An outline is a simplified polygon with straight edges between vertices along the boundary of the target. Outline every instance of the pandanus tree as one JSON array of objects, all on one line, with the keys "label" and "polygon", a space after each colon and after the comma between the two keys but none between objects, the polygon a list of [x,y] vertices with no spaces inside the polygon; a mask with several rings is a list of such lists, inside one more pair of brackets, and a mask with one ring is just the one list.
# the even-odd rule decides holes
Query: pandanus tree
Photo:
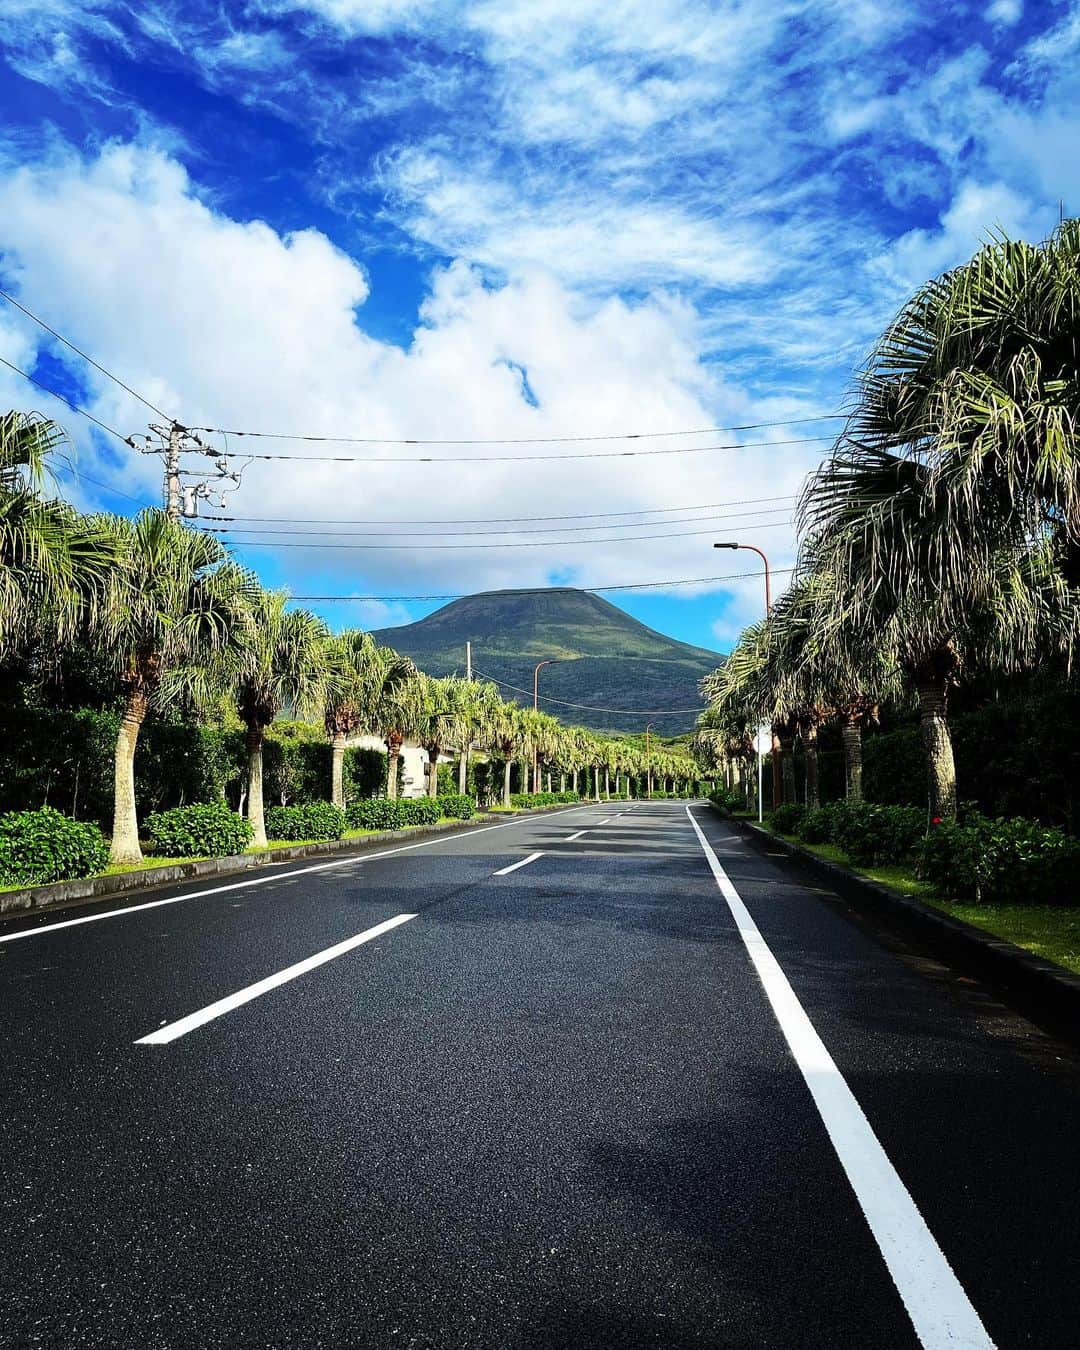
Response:
[{"label": "pandanus tree", "polygon": [[1075,556],[1080,535],[1080,475],[1076,441],[1080,418],[1080,223],[1072,219],[1039,247],[995,238],[962,267],[922,286],[890,326],[858,380],[854,411],[832,455],[808,486],[800,509],[817,554],[838,577],[844,608],[837,618],[863,634],[887,634],[919,703],[932,816],[955,815],[956,781],[946,709],[948,691],[966,664],[985,672],[1022,668],[1050,627],[1064,633],[1072,628],[1065,573],[1046,567],[1048,547]]},{"label": "pandanus tree", "polygon": [[412,676],[395,684],[378,703],[376,725],[387,747],[387,797],[393,801],[399,797],[399,771],[402,746],[405,740],[419,735],[424,724],[425,712],[424,677],[418,670]]},{"label": "pandanus tree", "polygon": [[231,657],[231,673],[237,709],[246,729],[248,783],[246,814],[253,827],[253,841],[256,846],[266,846],[263,788],[263,763],[265,730],[286,705],[298,713],[311,711],[323,705],[326,676],[325,652],[328,632],[323,621],[304,609],[290,609],[285,592],[259,590],[246,609],[241,639]]},{"label": "pandanus tree", "polygon": [[458,739],[464,730],[464,723],[469,722],[475,687],[471,682],[456,676],[437,678],[422,676],[420,686],[420,713],[417,725],[417,735],[428,756],[428,794],[432,799],[438,795],[438,761],[441,754]]},{"label": "pandanus tree", "polygon": [[324,721],[332,749],[332,802],[341,808],[345,806],[344,779],[344,755],[348,739],[376,725],[380,706],[401,683],[416,677],[416,668],[412,661],[399,655],[390,648],[379,646],[371,636],[358,630],[348,630],[340,634],[327,638],[324,645]]},{"label": "pandanus tree", "polygon": [[70,640],[84,622],[93,618],[104,586],[114,572],[118,550],[109,519],[81,516],[67,504],[41,496],[50,474],[50,461],[68,442],[62,427],[36,414],[12,411],[0,415],[0,657],[17,650],[31,633],[39,637],[47,625],[49,639],[61,644]]},{"label": "pandanus tree", "polygon": [[114,678],[123,701],[114,759],[114,805],[111,862],[121,864],[141,861],[134,780],[134,757],[142,725],[150,708],[162,708],[184,696],[196,704],[209,699],[218,690],[221,661],[235,653],[246,634],[246,612],[258,592],[255,579],[232,563],[217,538],[171,521],[159,510],[150,510],[132,520],[116,517],[101,520],[98,527],[108,531],[109,551],[114,561],[89,623],[98,658]]},{"label": "pandanus tree", "polygon": [[514,759],[521,754],[526,741],[527,732],[520,708],[513,704],[503,702],[488,723],[489,746],[492,752],[501,759],[503,767],[502,805],[508,809],[511,803],[511,773]]}]

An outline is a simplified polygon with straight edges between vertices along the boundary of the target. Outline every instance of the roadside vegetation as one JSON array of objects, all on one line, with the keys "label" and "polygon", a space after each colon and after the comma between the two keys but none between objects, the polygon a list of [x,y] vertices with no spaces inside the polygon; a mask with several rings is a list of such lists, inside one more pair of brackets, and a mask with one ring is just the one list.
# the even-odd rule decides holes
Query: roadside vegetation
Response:
[{"label": "roadside vegetation", "polygon": [[698,752],[725,784],[724,806],[749,808],[757,780],[751,737],[760,725],[772,736],[766,795],[772,829],[863,870],[892,873],[890,883],[1075,967],[1080,843],[1075,834],[1080,769],[1066,728],[1079,705],[1074,670],[1080,575],[1080,222],[1071,219],[1038,247],[996,237],[963,266],[924,285],[901,310],[856,378],[849,417],[830,455],[809,479],[799,507],[801,542],[792,584],[764,619],[746,630],[726,663],[701,683],[708,707],[695,732]]},{"label": "roadside vegetation", "polygon": [[[470,818],[484,808],[526,809],[563,802],[696,792],[701,769],[687,747],[654,738],[650,745],[563,724],[548,714],[503,701],[494,684],[424,675],[412,662],[358,630],[332,635],[320,618],[264,587],[214,537],[150,509],[133,518],[82,515],[50,494],[49,463],[67,444],[63,429],[33,414],[12,412],[0,417],[0,888],[20,887],[141,867],[147,860],[224,856],[281,843],[331,841]],[[429,759],[422,797],[402,795],[401,752],[405,743],[423,747]],[[378,751],[349,744],[365,734],[382,742]]]}]

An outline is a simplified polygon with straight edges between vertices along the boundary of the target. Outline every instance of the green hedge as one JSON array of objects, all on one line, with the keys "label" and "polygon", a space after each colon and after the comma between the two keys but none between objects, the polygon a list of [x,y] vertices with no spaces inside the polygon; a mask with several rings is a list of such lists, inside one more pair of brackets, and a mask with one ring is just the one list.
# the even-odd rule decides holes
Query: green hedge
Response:
[{"label": "green hedge", "polygon": [[510,806],[516,809],[523,809],[560,804],[577,803],[580,799],[577,793],[567,792],[512,793],[510,797]]},{"label": "green hedge", "polygon": [[922,843],[919,860],[919,873],[945,897],[981,903],[1022,904],[1077,904],[1080,899],[1080,839],[1025,818],[991,819],[968,810],[958,823],[943,823],[933,826]]},{"label": "green hedge", "polygon": [[144,826],[157,854],[174,857],[195,856],[222,857],[241,853],[251,841],[253,830],[250,822],[222,802],[216,802],[175,808],[149,815]]},{"label": "green hedge", "polygon": [[799,814],[790,831],[807,843],[828,843],[839,847],[852,861],[861,866],[915,861],[926,827],[926,814],[922,809],[902,806],[885,806],[869,802],[843,800],[809,812],[793,806],[783,807],[770,818],[775,823],[782,810]]},{"label": "green hedge", "polygon": [[461,794],[454,792],[449,792],[440,795],[437,799],[442,816],[452,819],[470,819],[475,811],[475,803],[473,797],[468,794]]},{"label": "green hedge", "polygon": [[423,797],[408,799],[376,799],[354,802],[347,808],[347,822],[350,829],[394,830],[417,825],[427,825],[437,823],[443,814],[438,799]]},{"label": "green hedge", "polygon": [[279,840],[336,840],[342,837],[346,828],[346,813],[328,802],[314,802],[302,805],[269,808],[265,814],[265,825],[268,839]]},{"label": "green hedge", "polygon": [[108,846],[100,829],[94,824],[76,821],[49,806],[37,810],[0,814],[0,886],[38,885],[90,876],[104,869],[108,859]]}]

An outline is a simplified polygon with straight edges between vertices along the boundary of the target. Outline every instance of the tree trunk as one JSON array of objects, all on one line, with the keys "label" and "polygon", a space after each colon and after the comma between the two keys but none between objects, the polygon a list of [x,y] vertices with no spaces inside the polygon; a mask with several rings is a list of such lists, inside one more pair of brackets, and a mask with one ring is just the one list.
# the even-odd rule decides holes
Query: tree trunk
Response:
[{"label": "tree trunk", "polygon": [[862,732],[859,714],[844,716],[841,731],[845,770],[845,793],[848,800],[861,801],[863,796],[862,785],[863,764],[862,759]]},{"label": "tree trunk", "polygon": [[387,799],[396,800],[398,796],[398,767],[402,738],[399,733],[391,733],[386,739],[388,755],[387,764]]},{"label": "tree trunk", "polygon": [[802,731],[805,759],[805,805],[808,810],[816,810],[820,805],[818,744],[818,728],[816,722],[808,722],[803,725]]},{"label": "tree trunk", "polygon": [[258,847],[265,847],[267,843],[265,827],[263,788],[263,753],[264,729],[261,723],[256,721],[248,724],[246,740],[248,759],[248,785],[247,816],[253,827],[252,845]]},{"label": "tree trunk", "polygon": [[571,789],[576,795],[578,792],[578,770],[576,767],[572,770],[571,783]]},{"label": "tree trunk", "polygon": [[511,781],[512,761],[508,758],[504,761],[503,770],[503,794],[502,803],[505,808],[510,808],[511,790]]},{"label": "tree trunk", "polygon": [[957,812],[957,797],[955,768],[951,736],[946,717],[946,686],[938,680],[919,680],[917,686],[921,724],[921,733],[927,771],[929,813],[931,820],[954,820]]},{"label": "tree trunk", "polygon": [[596,802],[601,802],[600,776],[600,769],[599,765],[594,765],[594,789]]},{"label": "tree trunk", "polygon": [[469,747],[467,746],[460,751],[458,767],[458,788],[459,794],[465,794],[467,790],[468,779]]},{"label": "tree trunk", "polygon": [[605,765],[604,772],[604,792],[606,800],[610,800],[610,777],[608,768]]},{"label": "tree trunk", "polygon": [[794,736],[789,732],[779,736],[781,751],[780,755],[782,779],[782,802],[791,803],[797,802],[798,797],[796,784],[794,760]]},{"label": "tree trunk", "polygon": [[546,789],[549,794],[552,790],[552,774],[550,768],[546,773]]},{"label": "tree trunk", "polygon": [[142,856],[139,841],[134,776],[134,757],[140,730],[147,711],[147,698],[142,692],[132,692],[127,695],[115,746],[114,767],[114,811],[110,863],[115,865],[142,862]]},{"label": "tree trunk", "polygon": [[343,776],[343,763],[345,750],[346,738],[345,733],[336,733],[332,740],[332,788],[331,799],[333,804],[344,810],[345,804]]},{"label": "tree trunk", "polygon": [[653,788],[652,772],[651,767],[647,770],[646,779],[646,798],[651,800]]},{"label": "tree trunk", "polygon": [[566,788],[567,780],[567,776],[565,772],[560,772],[560,793],[565,794],[567,787]]},{"label": "tree trunk", "polygon": [[433,799],[438,797],[438,763],[439,751],[437,747],[429,747],[428,752],[428,777],[427,792],[429,797]]}]

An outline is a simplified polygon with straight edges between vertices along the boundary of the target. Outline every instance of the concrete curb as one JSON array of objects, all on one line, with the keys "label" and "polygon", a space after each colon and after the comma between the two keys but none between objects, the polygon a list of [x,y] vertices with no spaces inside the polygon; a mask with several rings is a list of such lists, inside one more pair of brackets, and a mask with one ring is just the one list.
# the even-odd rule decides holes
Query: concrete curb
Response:
[{"label": "concrete curb", "polygon": [[725,817],[754,847],[779,850],[829,883],[834,890],[855,907],[884,918],[908,934],[916,936],[940,958],[990,983],[1031,1016],[1080,1043],[1080,977],[1003,939],[996,938],[985,931],[892,890],[771,833],[754,823]]},{"label": "concrete curb", "polygon": [[270,850],[264,853],[234,855],[52,884],[0,894],[0,917],[54,906],[92,903],[106,897],[152,889],[164,885],[211,876],[235,874],[286,861],[351,851],[360,854],[372,847],[394,842],[415,840],[426,836],[457,831],[466,833],[479,827],[516,818],[576,809],[572,804],[548,807],[526,808],[490,815],[478,815],[471,820],[377,832],[354,840],[327,841]]}]

